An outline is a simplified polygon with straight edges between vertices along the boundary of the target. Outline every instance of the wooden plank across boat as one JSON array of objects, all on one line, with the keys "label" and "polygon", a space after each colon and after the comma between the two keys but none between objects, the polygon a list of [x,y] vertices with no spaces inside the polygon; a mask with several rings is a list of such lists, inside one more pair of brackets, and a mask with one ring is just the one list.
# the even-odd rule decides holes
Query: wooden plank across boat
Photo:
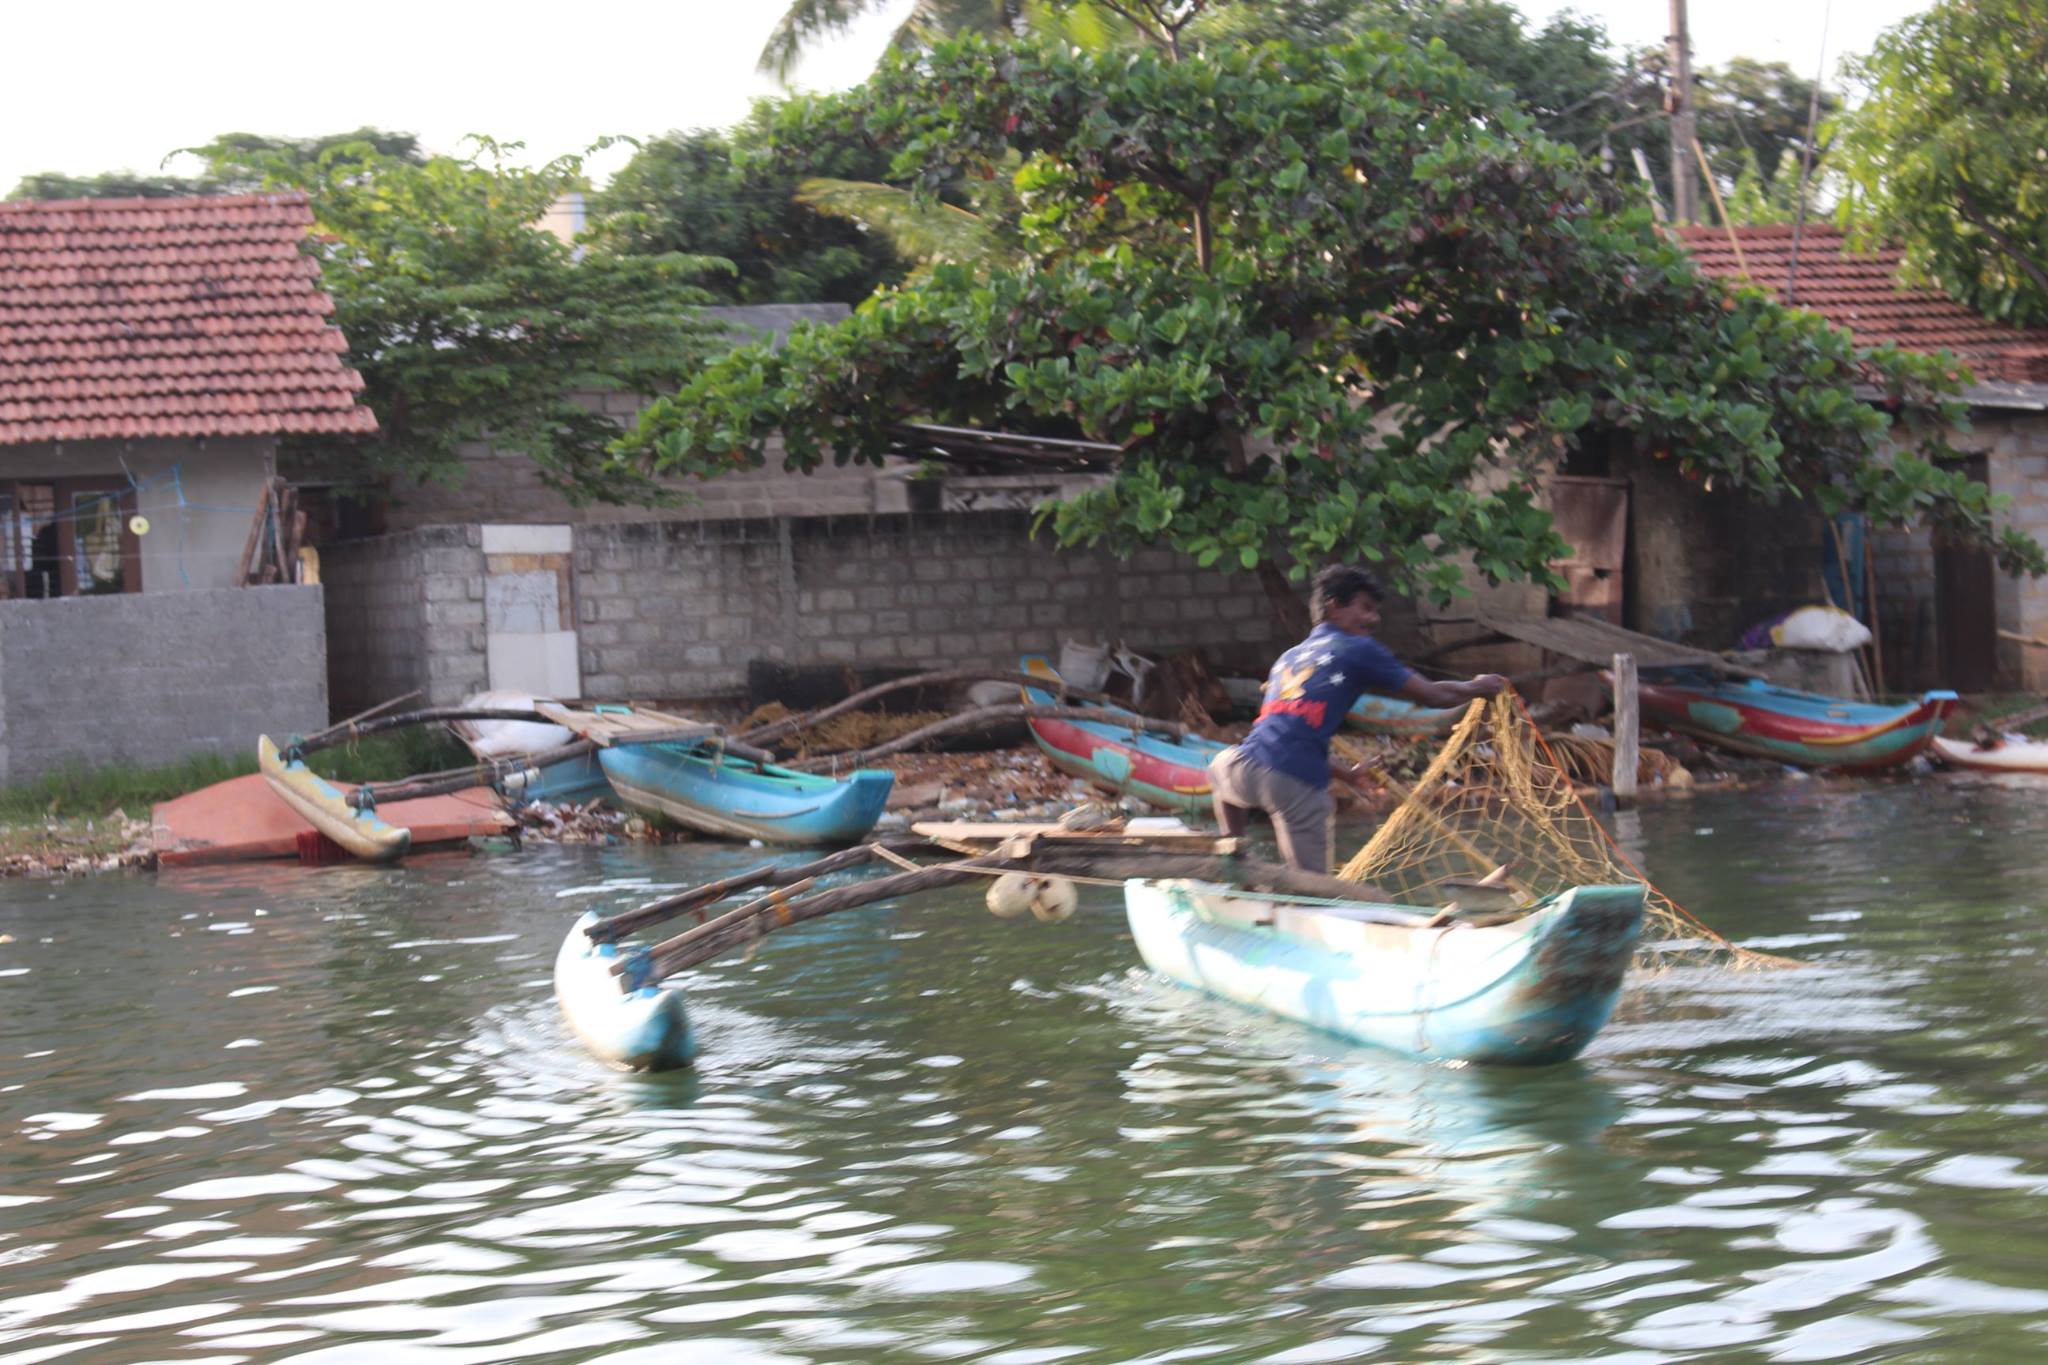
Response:
[{"label": "wooden plank across boat", "polygon": [[[1034,740],[1056,769],[1109,791],[1132,796],[1161,808],[1195,814],[1206,814],[1212,805],[1208,763],[1227,746],[1195,737],[1176,740],[1105,722],[1032,717],[1027,721]],[[1026,654],[1021,661],[1021,670],[1056,687],[1060,676],[1044,656]],[[1050,688],[1021,688],[1026,705],[1054,705],[1058,700]]]},{"label": "wooden plank across boat", "polygon": [[1360,902],[1309,900],[1198,882],[1133,879],[1125,883],[1126,914],[1140,953],[1152,969],[1188,986],[1354,1040],[1424,1058],[1501,1065],[1544,1065],[1576,1057],[1611,1016],[1640,931],[1647,891],[1640,885],[1574,887],[1505,923],[1469,924],[1427,909]]},{"label": "wooden plank across boat", "polygon": [[1926,751],[1959,701],[1956,692],[1944,690],[1927,691],[1915,701],[1894,705],[1864,703],[1769,685],[1759,680],[1716,677],[1702,670],[1673,669],[1642,672],[1638,686],[1642,722],[1689,735],[1712,745],[1799,766],[1865,772],[1901,765]]},{"label": "wooden plank across boat", "polygon": [[309,769],[297,755],[286,758],[267,735],[261,735],[258,744],[259,771],[276,795],[322,834],[360,860],[374,863],[395,861],[404,856],[411,844],[410,830],[384,822],[373,809],[358,810],[349,804],[345,792]]}]

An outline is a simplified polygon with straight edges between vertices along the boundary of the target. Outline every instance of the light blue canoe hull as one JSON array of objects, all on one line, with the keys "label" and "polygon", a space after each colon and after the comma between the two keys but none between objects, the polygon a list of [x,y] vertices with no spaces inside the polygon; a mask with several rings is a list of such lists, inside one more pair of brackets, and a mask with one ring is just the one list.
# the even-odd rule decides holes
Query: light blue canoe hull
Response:
[{"label": "light blue canoe hull", "polygon": [[673,1070],[691,1064],[698,1050],[681,991],[656,985],[642,985],[626,990],[612,970],[623,954],[618,944],[593,944],[586,931],[600,920],[596,912],[585,912],[570,929],[557,956],[554,973],[557,1001],[574,1033],[595,1056],[617,1069],[639,1071]]},{"label": "light blue canoe hull", "polygon": [[[1565,891],[1508,925],[1419,927],[1429,910],[1364,904],[1331,906],[1190,882],[1127,881],[1126,911],[1139,951],[1149,967],[1185,985],[1356,1041],[1423,1058],[1501,1065],[1544,1065],[1575,1057],[1608,1021],[1640,933],[1646,891],[1642,886],[1587,886]],[[1404,924],[1370,922],[1373,916],[1410,920]]]},{"label": "light blue canoe hull", "polygon": [[1409,737],[1448,734],[1465,713],[1465,707],[1429,708],[1404,699],[1364,693],[1346,714],[1345,725],[1349,728],[1369,733]]},{"label": "light blue canoe hull", "polygon": [[850,844],[865,837],[883,813],[895,776],[886,770],[859,770],[842,781],[751,762],[684,745],[644,744],[600,749],[603,771],[622,804],[644,815],[723,837],[787,844]]}]

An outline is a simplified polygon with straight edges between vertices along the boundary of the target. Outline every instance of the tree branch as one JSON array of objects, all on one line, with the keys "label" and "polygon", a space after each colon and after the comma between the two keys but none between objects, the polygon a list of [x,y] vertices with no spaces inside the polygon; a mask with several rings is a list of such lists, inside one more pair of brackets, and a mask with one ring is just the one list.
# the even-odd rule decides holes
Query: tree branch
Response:
[{"label": "tree branch", "polygon": [[2017,242],[1991,223],[1966,182],[1959,181],[1957,190],[1958,204],[1964,218],[1983,232],[2030,277],[2044,295],[2048,295],[2048,270],[2026,253]]}]

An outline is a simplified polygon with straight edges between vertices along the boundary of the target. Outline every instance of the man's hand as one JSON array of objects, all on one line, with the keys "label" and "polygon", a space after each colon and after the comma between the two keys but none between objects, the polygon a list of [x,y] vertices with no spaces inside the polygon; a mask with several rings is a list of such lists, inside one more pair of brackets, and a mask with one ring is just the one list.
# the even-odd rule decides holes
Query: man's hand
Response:
[{"label": "man's hand", "polygon": [[1509,679],[1502,675],[1489,673],[1475,676],[1468,684],[1476,695],[1490,698],[1497,695],[1509,687]]}]

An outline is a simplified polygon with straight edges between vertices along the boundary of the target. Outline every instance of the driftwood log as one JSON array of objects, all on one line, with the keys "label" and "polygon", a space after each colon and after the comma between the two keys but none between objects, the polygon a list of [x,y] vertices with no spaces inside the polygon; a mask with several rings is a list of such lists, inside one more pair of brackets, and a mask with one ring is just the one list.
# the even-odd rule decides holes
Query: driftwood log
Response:
[{"label": "driftwood log", "polygon": [[1139,716],[1129,711],[1086,707],[1019,705],[978,708],[963,712],[868,749],[819,755],[781,765],[799,771],[817,771],[854,765],[909,749],[942,735],[975,729],[1006,721],[1031,718],[1069,719],[1103,722],[1137,733],[1150,732],[1185,738],[1195,733],[1185,724]]},{"label": "driftwood log", "polygon": [[844,713],[858,709],[890,693],[914,688],[989,681],[1034,686],[1064,698],[1073,698],[1101,704],[1118,704],[1118,699],[1107,694],[1074,687],[1061,681],[1018,672],[975,670],[940,670],[905,677],[859,691],[838,702],[808,713],[784,718],[743,733],[735,737],[741,742],[760,745],[794,732],[813,727]]}]

